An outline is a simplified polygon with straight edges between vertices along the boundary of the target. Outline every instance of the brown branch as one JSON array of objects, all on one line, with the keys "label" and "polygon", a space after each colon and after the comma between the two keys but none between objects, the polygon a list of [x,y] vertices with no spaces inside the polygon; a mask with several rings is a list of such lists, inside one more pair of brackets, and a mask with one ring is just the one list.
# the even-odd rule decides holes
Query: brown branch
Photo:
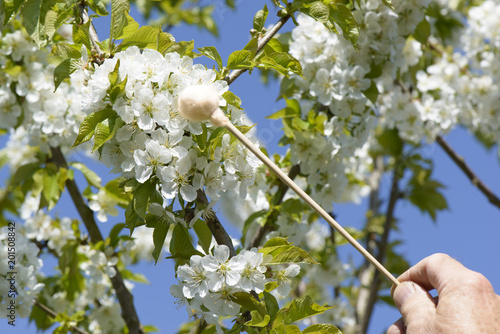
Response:
[{"label": "brown branch", "polygon": [[[398,159],[394,167],[393,175],[388,206],[386,213],[386,217],[383,228],[383,232],[378,243],[378,250],[377,259],[381,264],[385,260],[390,233],[394,219],[394,214],[397,201],[402,198],[399,189],[398,185],[402,175],[400,170],[401,160]],[[379,271],[374,271],[373,275],[373,279],[370,285],[370,291],[365,310],[363,313],[361,333],[366,333],[369,325],[374,306],[378,298],[378,293],[381,282],[381,276]]]},{"label": "brown branch", "polygon": [[[370,296],[370,288],[376,268],[373,266],[366,260],[361,267],[358,274],[360,285],[356,303],[356,310],[355,314],[356,318],[356,322],[360,328],[363,326],[358,324],[364,324],[365,314]],[[374,159],[373,164],[374,168],[369,179],[370,190],[369,199],[369,209],[373,218],[380,214],[380,206],[381,202],[380,197],[380,183],[384,170],[383,156],[379,156]],[[366,250],[373,254],[377,246],[376,237],[376,233],[372,232],[367,235],[366,240]],[[371,220],[368,218],[367,225]]]},{"label": "brown branch", "polygon": [[[290,15],[287,15],[279,20],[259,41],[257,47],[256,51],[256,55],[253,60],[257,59],[260,55],[260,53],[266,45],[276,34],[285,24],[290,18]],[[239,69],[231,72],[226,79],[229,85],[233,82],[242,74],[248,70],[246,69]]]},{"label": "brown branch", "polygon": [[[266,234],[274,230],[273,224],[268,222],[263,226],[261,226],[253,237],[248,247],[249,250],[254,247],[258,247],[261,243]],[[286,193],[289,188],[283,181],[279,180],[279,184],[278,189],[275,195],[276,196],[273,200],[273,204],[276,206],[281,204]],[[300,172],[300,165],[293,165],[288,173],[288,177],[293,180]]]},{"label": "brown branch", "polygon": [[[137,314],[133,301],[133,297],[129,290],[126,287],[120,272],[116,266],[115,267],[116,275],[110,278],[122,311],[122,316],[128,328],[130,334],[142,334],[144,333]],[[102,235],[97,225],[92,211],[85,202],[81,194],[75,181],[71,179],[67,179],[65,184],[80,216],[89,233],[90,238],[92,243],[96,243],[103,240]],[[51,146],[51,151],[52,155],[51,159],[55,164],[61,168],[69,168],[66,160],[59,147],[55,148]]]},{"label": "brown branch", "polygon": [[[230,237],[226,231],[213,210],[209,209],[203,214],[202,218],[206,221],[207,225],[215,239],[219,245],[226,245],[229,249],[230,253],[230,257],[236,256],[236,252],[234,246]],[[203,190],[198,190],[197,197],[197,201],[205,205],[210,204]]]},{"label": "brown branch", "polygon": [[[58,314],[47,306],[35,299],[33,299],[35,305],[50,316],[50,317],[55,318],[56,318]],[[70,326],[71,330],[74,332],[81,334],[89,334],[88,332],[75,326],[71,325]]]},{"label": "brown branch", "polygon": [[499,208],[500,208],[500,200],[473,171],[462,156],[458,155],[454,150],[445,140],[442,136],[438,135],[436,138],[436,141],[439,145],[457,165],[464,173],[468,177],[472,184],[476,187],[486,196],[490,203]]}]

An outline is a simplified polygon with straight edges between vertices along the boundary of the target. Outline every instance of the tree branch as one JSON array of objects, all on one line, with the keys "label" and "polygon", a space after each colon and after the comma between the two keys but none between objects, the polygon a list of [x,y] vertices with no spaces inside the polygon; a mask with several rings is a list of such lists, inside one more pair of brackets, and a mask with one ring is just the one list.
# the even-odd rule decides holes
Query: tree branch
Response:
[{"label": "tree branch", "polygon": [[[402,175],[400,170],[401,162],[399,158],[394,167],[393,175],[388,206],[386,213],[386,217],[383,228],[383,232],[378,243],[378,249],[377,260],[381,263],[383,263],[385,259],[389,237],[393,222],[396,203],[401,198],[398,185]],[[361,333],[366,333],[369,325],[374,306],[378,298],[378,293],[381,282],[380,271],[374,271],[373,275],[373,279],[370,285],[370,290],[365,310],[363,316],[361,325]]]},{"label": "tree branch", "polygon": [[[376,268],[369,263],[366,259],[361,267],[358,275],[360,284],[360,287],[356,302],[356,322],[360,330],[365,320],[365,314],[370,296],[370,290],[369,288],[373,279]],[[372,217],[380,215],[380,206],[381,202],[380,197],[380,183],[384,170],[383,156],[379,156],[374,159],[374,168],[369,179],[370,188],[369,203],[369,209]],[[377,245],[376,238],[376,233],[372,232],[367,235],[366,248],[372,254]],[[369,222],[368,218],[367,225]]]},{"label": "tree branch", "polygon": [[[215,239],[219,245],[226,245],[229,249],[230,253],[230,257],[236,256],[236,252],[234,246],[230,237],[217,217],[215,213],[212,209],[208,209],[203,215],[203,219],[206,221],[207,225]],[[197,201],[205,205],[210,204],[203,190],[198,190],[197,195]]]},{"label": "tree branch", "polygon": [[[89,36],[92,46],[99,58],[101,58],[103,54],[98,44],[99,39],[96,31],[94,27],[92,21],[89,26]],[[79,7],[81,18],[83,24],[87,23],[90,19],[87,9],[84,3],[82,3],[84,2],[80,3]]]},{"label": "tree branch", "polygon": [[[290,15],[287,15],[279,20],[258,42],[256,53],[254,60],[259,57],[262,50],[266,45],[276,34],[284,25],[290,18]],[[248,69],[239,69],[231,72],[226,79],[229,85],[230,84],[235,81],[240,75],[244,73]]]},{"label": "tree branch", "polygon": [[465,161],[463,157],[457,154],[453,149],[445,140],[442,136],[438,135],[436,138],[436,141],[439,145],[457,165],[464,173],[468,177],[472,184],[476,187],[486,196],[490,203],[499,208],[500,208],[500,200],[473,171],[470,167]]},{"label": "tree branch", "polygon": [[[56,318],[58,314],[47,306],[35,299],[33,299],[35,305],[50,316],[50,317],[55,318]],[[70,325],[71,330],[77,333],[82,334],[89,334],[88,332],[75,326]]]},{"label": "tree branch", "polygon": [[[126,287],[120,272],[116,266],[115,267],[116,275],[110,278],[122,311],[122,316],[129,330],[129,334],[144,334],[133,301],[133,297],[129,290]],[[81,194],[75,181],[71,179],[66,179],[66,186],[81,218],[88,231],[92,243],[96,243],[103,240],[102,235],[97,225],[92,211],[85,202]],[[52,160],[57,166],[68,169],[68,165],[64,156],[59,147],[55,148],[51,146]]]}]

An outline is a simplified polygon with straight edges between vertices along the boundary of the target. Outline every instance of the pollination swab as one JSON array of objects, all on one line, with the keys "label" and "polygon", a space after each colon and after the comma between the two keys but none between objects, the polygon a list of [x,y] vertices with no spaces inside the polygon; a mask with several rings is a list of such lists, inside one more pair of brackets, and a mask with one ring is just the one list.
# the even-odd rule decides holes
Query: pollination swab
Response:
[{"label": "pollination swab", "polygon": [[209,121],[216,126],[225,128],[245,146],[258,158],[277,176],[339,233],[359,252],[372,264],[388,279],[397,287],[400,283],[388,270],[357,241],[338,223],[321,207],[306,193],[257,147],[248,139],[231,123],[229,119],[219,107],[219,95],[212,86],[204,85],[195,85],[187,88],[179,94],[178,101],[179,114],[186,119],[199,122],[204,121]]}]

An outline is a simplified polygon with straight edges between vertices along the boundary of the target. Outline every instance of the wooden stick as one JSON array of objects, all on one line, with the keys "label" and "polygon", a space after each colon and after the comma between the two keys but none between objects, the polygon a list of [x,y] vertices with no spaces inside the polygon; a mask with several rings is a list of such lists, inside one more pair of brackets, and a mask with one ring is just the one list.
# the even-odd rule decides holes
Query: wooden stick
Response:
[{"label": "wooden stick", "polygon": [[359,243],[338,223],[305,192],[265,155],[249,140],[228,120],[222,124],[225,128],[241,142],[287,185],[314,210],[336,230],[357,250],[371,263],[388,279],[396,286],[400,284],[400,282],[374,257]]}]

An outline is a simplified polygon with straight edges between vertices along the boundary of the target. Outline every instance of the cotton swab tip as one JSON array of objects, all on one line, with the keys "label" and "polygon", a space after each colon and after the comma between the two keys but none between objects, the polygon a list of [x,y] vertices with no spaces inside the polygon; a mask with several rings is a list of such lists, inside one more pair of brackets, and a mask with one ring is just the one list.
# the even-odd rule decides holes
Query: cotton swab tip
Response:
[{"label": "cotton swab tip", "polygon": [[211,117],[214,112],[219,109],[219,96],[215,89],[208,85],[194,85],[188,87],[181,92],[178,97],[178,109],[181,116],[189,120],[198,122],[210,120]]}]

